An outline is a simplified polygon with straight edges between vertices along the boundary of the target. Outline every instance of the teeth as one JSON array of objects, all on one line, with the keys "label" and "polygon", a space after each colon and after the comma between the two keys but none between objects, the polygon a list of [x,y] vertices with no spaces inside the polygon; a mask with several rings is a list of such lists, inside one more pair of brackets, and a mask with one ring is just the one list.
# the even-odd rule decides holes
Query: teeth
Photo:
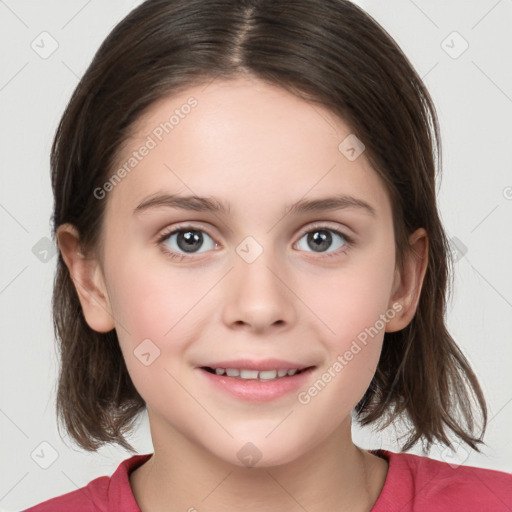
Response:
[{"label": "teeth", "polygon": [[233,377],[248,380],[252,379],[267,380],[273,380],[277,378],[281,378],[287,376],[293,376],[300,370],[296,369],[288,369],[268,370],[262,371],[245,369],[221,368],[215,368],[214,370],[217,375],[226,375],[229,377]]},{"label": "teeth", "polygon": [[277,375],[277,371],[275,370],[271,370],[269,371],[260,371],[259,374],[259,378],[265,380],[275,379]]},{"label": "teeth", "polygon": [[240,370],[240,377],[243,379],[257,379],[258,377],[258,373],[260,373],[256,370],[249,370],[244,369]]}]

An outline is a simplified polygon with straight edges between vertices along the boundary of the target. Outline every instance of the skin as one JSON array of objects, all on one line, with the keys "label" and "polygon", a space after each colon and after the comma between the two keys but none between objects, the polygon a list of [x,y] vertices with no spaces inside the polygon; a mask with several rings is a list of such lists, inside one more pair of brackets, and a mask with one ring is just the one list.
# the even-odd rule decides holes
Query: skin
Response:
[{"label": "skin", "polygon": [[[102,333],[115,328],[131,378],[146,403],[155,455],[129,476],[134,495],[143,511],[223,510],[268,511],[370,510],[385,483],[387,462],[352,444],[350,412],[366,391],[376,368],[385,332],[403,329],[414,316],[426,268],[428,244],[423,228],[410,235],[410,250],[403,270],[396,269],[391,203],[382,181],[362,154],[351,162],[337,147],[351,132],[350,127],[328,111],[303,100],[282,89],[245,76],[232,81],[217,81],[156,102],[139,121],[118,162],[125,162],[155,128],[193,95],[199,103],[103,200],[107,202],[100,250],[81,257],[78,233],[70,224],[58,228],[58,244],[74,281],[89,327]],[[201,363],[242,357],[287,359],[316,367],[303,391],[319,378],[362,332],[395,304],[402,308],[307,405],[299,403],[296,391],[270,402],[249,403],[212,388],[195,367]],[[211,196],[230,204],[230,214],[187,211],[163,206],[133,214],[134,208],[154,192]],[[283,207],[299,200],[319,198],[336,194],[349,194],[369,203],[375,210],[375,216],[360,208],[283,215]],[[203,234],[204,244],[185,260],[171,259],[161,247],[184,254],[175,237],[157,246],[157,236],[187,221]],[[350,247],[332,232],[332,244],[318,253],[305,236],[319,226],[351,235],[356,243]],[[134,354],[134,350],[147,337],[160,349],[160,355],[147,367]],[[252,236],[264,251],[249,264],[235,250],[247,236]],[[236,454],[248,441],[254,444],[262,455],[254,467],[246,467]]]}]

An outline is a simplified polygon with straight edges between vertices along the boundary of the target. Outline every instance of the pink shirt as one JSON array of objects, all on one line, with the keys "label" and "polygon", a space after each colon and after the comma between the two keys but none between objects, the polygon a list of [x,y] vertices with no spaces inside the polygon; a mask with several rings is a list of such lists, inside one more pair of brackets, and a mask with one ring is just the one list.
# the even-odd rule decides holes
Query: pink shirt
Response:
[{"label": "pink shirt", "polygon": [[[410,454],[378,450],[373,452],[388,460],[389,466],[385,484],[371,512],[512,512],[512,474],[467,466],[452,467],[450,464]],[[129,473],[148,460],[153,454],[135,455],[121,463],[111,477],[103,476],[91,481],[87,486],[49,500],[25,510],[24,512],[141,512],[134,498],[129,481]]]}]

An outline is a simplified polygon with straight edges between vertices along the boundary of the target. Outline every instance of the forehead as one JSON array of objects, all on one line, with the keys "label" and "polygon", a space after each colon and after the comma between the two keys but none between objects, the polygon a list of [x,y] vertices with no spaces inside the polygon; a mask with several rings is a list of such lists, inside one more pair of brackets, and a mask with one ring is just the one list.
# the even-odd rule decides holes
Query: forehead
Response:
[{"label": "forehead", "polygon": [[227,81],[215,80],[163,98],[154,103],[133,126],[132,136],[121,152],[113,170],[125,167],[125,176],[109,195],[109,205],[116,210],[136,206],[144,196],[161,191],[223,198],[237,210],[242,203],[246,208],[293,202],[307,195],[311,197],[333,191],[351,193],[357,190],[378,203],[387,201],[384,186],[363,153],[354,160],[347,158],[343,141],[353,141],[350,126],[322,106],[308,102],[281,88],[253,78],[244,78]]}]

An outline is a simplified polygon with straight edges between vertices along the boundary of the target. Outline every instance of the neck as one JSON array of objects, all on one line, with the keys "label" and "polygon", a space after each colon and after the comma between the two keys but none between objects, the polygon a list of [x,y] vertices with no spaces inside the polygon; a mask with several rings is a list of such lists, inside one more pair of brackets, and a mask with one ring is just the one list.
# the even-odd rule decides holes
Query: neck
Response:
[{"label": "neck", "polygon": [[162,438],[152,434],[155,451],[149,461],[131,473],[130,482],[136,500],[142,512],[159,512],[190,511],[213,512],[242,509],[246,512],[268,512],[278,510],[291,512],[307,510],[313,512],[326,510],[368,512],[376,501],[384,484],[387,471],[387,462],[358,448],[352,443],[350,435],[350,417],[332,436],[291,462],[272,467],[241,467],[221,460],[177,433],[164,443],[154,442]]}]

